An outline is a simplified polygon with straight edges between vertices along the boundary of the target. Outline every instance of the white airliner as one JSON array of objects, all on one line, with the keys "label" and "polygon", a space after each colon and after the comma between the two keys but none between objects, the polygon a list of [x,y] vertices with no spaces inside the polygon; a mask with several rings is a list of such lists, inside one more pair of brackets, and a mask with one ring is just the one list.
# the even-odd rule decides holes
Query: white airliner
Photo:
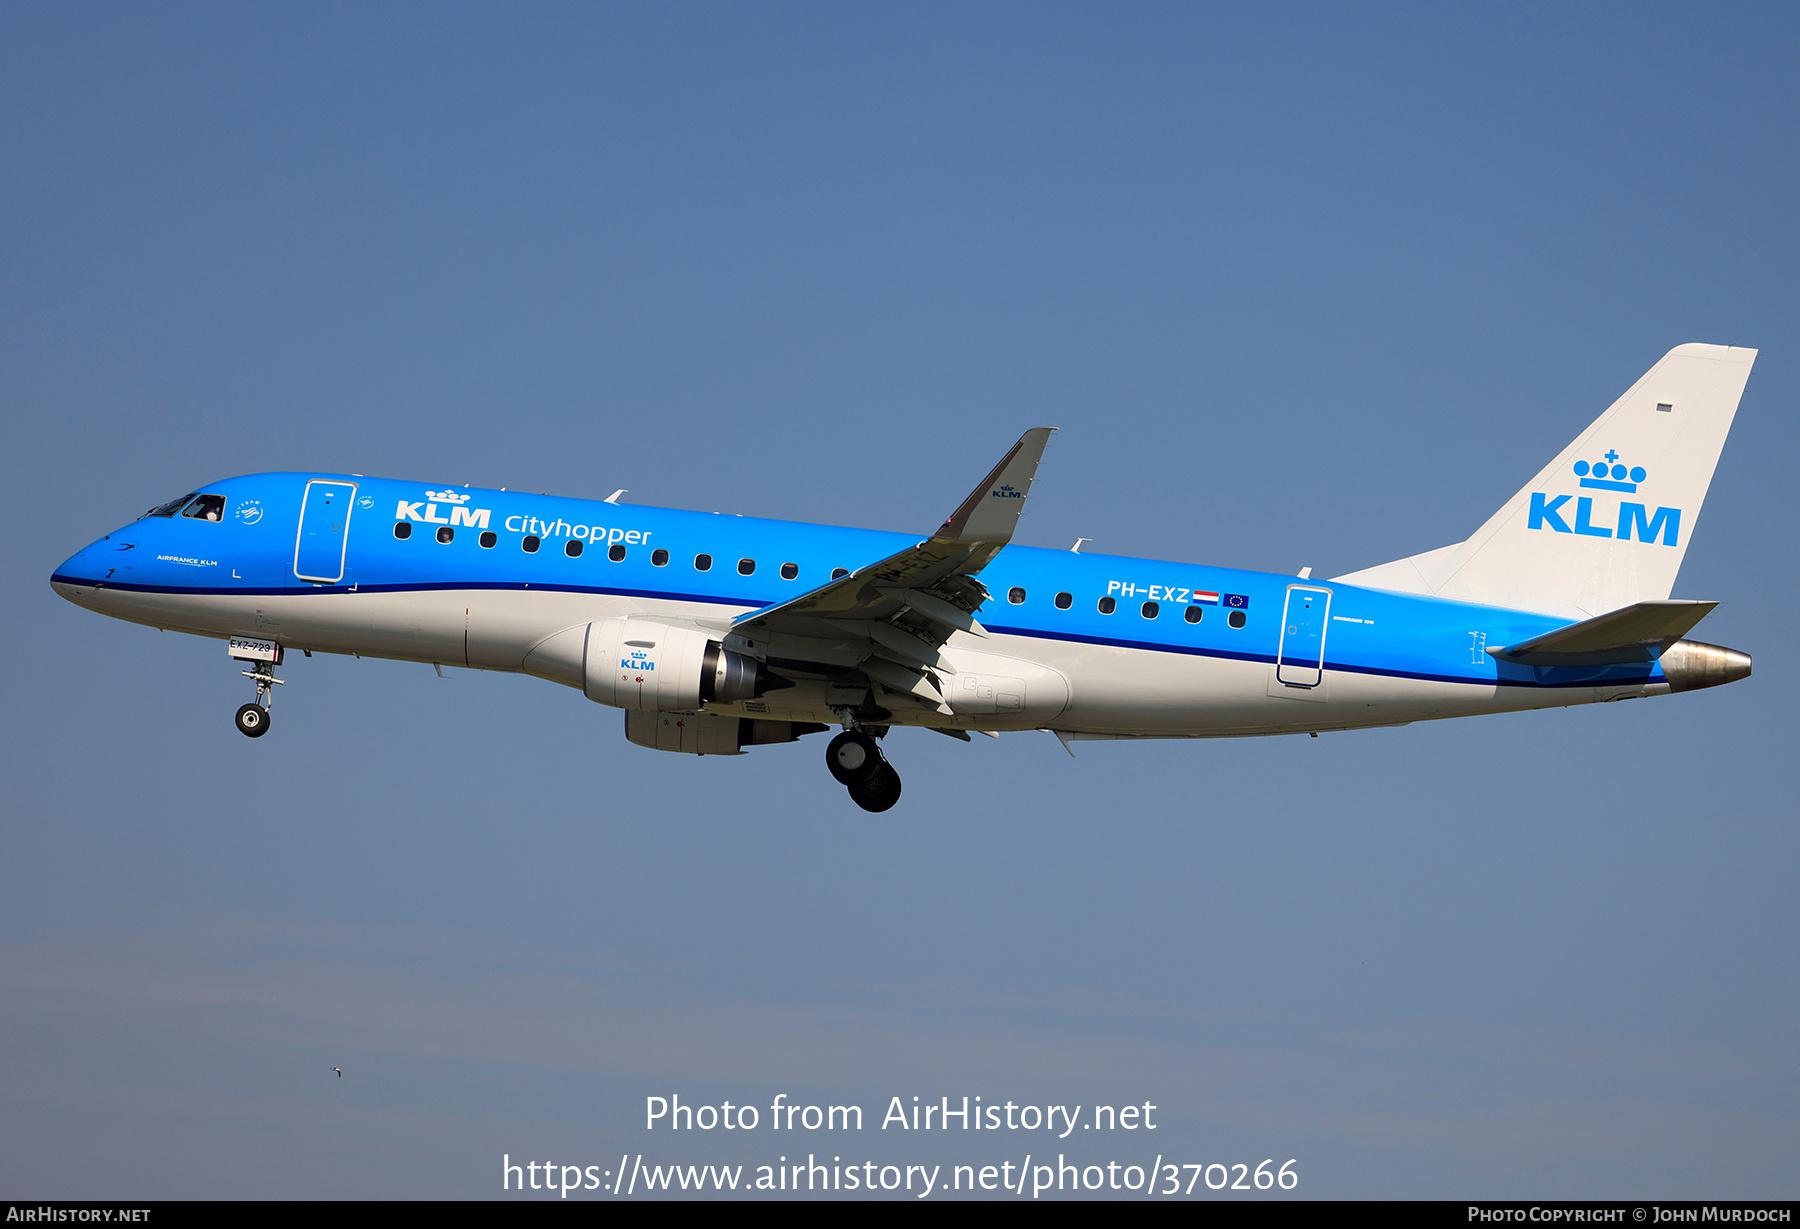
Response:
[{"label": "white airliner", "polygon": [[1691,343],[1671,351],[1464,541],[1329,580],[1009,544],[1051,429],[1030,429],[944,523],[928,537],[618,504],[464,487],[337,474],[262,473],[209,484],[92,543],[57,568],[50,583],[72,602],[118,619],[221,639],[256,684],[257,698],[237,711],[238,728],[256,738],[268,731],[276,667],[294,649],[533,674],[623,710],[626,737],[645,748],[724,755],[841,726],[827,747],[826,766],[865,810],[887,810],[902,790],[881,743],[898,726],[957,736],[1048,729],[1065,741],[1312,733],[1668,694],[1735,681],[1751,673],[1748,655],[1683,638],[1717,603],[1669,598],[1756,351]]}]

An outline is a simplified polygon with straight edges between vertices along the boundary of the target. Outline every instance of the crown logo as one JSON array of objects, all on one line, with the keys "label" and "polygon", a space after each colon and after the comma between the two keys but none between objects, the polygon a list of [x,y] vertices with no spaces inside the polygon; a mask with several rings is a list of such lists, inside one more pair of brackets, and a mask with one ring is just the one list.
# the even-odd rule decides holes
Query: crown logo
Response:
[{"label": "crown logo", "polygon": [[998,498],[1022,498],[1022,494],[1018,491],[1010,484],[1004,484],[1000,487],[992,491],[990,496]]},{"label": "crown logo", "polygon": [[1627,468],[1620,460],[1620,454],[1610,448],[1603,460],[1592,463],[1582,460],[1574,463],[1573,469],[1580,481],[1580,487],[1630,493],[1635,493],[1638,485],[1647,479],[1647,471],[1641,466]]},{"label": "crown logo", "polygon": [[467,494],[456,492],[447,488],[441,491],[426,490],[426,498],[429,500],[457,504],[467,503],[471,496]]}]

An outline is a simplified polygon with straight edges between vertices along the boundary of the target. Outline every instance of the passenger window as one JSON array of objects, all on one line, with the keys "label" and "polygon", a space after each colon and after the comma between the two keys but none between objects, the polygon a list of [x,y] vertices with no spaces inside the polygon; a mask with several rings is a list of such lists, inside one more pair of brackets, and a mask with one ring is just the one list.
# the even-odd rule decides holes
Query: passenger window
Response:
[{"label": "passenger window", "polygon": [[1160,607],[1158,602],[1148,601],[1142,605],[1141,611],[1142,615],[1145,619],[1156,619],[1160,612]]},{"label": "passenger window", "polygon": [[570,539],[565,546],[565,554],[571,558],[577,558],[582,554],[584,545],[582,540],[578,539]]},{"label": "passenger window", "polygon": [[744,558],[738,561],[737,570],[740,575],[748,576],[754,573],[756,566],[754,559]]},{"label": "passenger window", "polygon": [[1198,605],[1189,604],[1186,608],[1184,614],[1185,621],[1191,624],[1197,624],[1202,621],[1203,613],[1203,609]]},{"label": "passenger window", "polygon": [[713,565],[713,559],[711,555],[703,553],[696,555],[694,562],[695,569],[702,572],[709,571]]},{"label": "passenger window", "polygon": [[1057,609],[1064,610],[1070,609],[1072,602],[1072,594],[1065,592],[1060,592],[1055,595],[1054,604]]},{"label": "passenger window", "polygon": [[609,549],[608,556],[611,561],[616,562],[621,562],[626,558],[627,548],[622,544],[614,544]]},{"label": "passenger window", "polygon": [[1244,612],[1240,610],[1232,610],[1228,616],[1228,622],[1229,626],[1235,629],[1240,629],[1244,627],[1246,622],[1246,616]]},{"label": "passenger window", "polygon": [[651,561],[653,566],[660,567],[666,566],[669,561],[670,556],[667,550],[660,548],[652,552]]},{"label": "passenger window", "polygon": [[1023,603],[1026,598],[1026,589],[1016,586],[1009,589],[1008,596],[1009,603],[1017,605]]},{"label": "passenger window", "polygon": [[171,517],[178,511],[190,500],[196,497],[191,493],[154,508],[146,513],[144,517]]},{"label": "passenger window", "polygon": [[850,574],[848,569],[840,568],[834,568],[831,574],[833,580],[844,578]]},{"label": "passenger window", "polygon": [[797,564],[790,562],[783,564],[780,569],[780,574],[783,579],[788,580],[796,579],[798,572]]},{"label": "passenger window", "polygon": [[492,531],[483,531],[479,537],[479,544],[484,549],[491,549],[497,544],[497,534]]},{"label": "passenger window", "polygon": [[1114,613],[1116,606],[1115,600],[1110,596],[1106,596],[1099,599],[1097,608],[1100,613],[1108,615]]},{"label": "passenger window", "polygon": [[437,542],[447,544],[453,541],[454,535],[454,530],[448,526],[443,526],[438,529],[436,533]]},{"label": "passenger window", "polygon": [[539,550],[540,544],[540,539],[534,535],[527,535],[522,540],[522,549],[527,553],[535,553]]},{"label": "passenger window", "polygon": [[403,520],[395,523],[393,532],[396,539],[405,540],[411,536],[412,526],[410,522]]},{"label": "passenger window", "polygon": [[205,494],[200,496],[181,512],[182,517],[215,522],[221,521],[225,505],[225,497],[214,494]]}]

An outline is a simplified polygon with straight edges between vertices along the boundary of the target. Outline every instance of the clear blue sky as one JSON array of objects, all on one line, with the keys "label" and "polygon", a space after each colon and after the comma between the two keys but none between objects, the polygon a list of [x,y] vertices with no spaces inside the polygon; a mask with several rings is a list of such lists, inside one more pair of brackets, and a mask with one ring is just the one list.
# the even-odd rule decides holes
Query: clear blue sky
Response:
[{"label": "clear blue sky", "polygon": [[[494,1196],[501,1153],[593,1163],[631,1152],[760,1163],[771,1141],[645,1137],[642,1098],[886,1102],[890,1095],[1159,1104],[1158,1151],[1195,1162],[1299,1158],[1304,1195],[1793,1196],[1800,1171],[1793,639],[1799,21],[1792,6],[222,6],[11,4],[0,10],[0,501],[12,533],[1,606],[0,1197]],[[662,756],[624,743],[617,714],[538,680],[324,656],[289,664],[271,738],[244,740],[229,719],[249,690],[217,644],[98,619],[49,591],[54,564],[150,505],[225,475],[285,467],[376,473],[904,530],[933,527],[1027,425],[1059,425],[1020,534],[1027,543],[1330,575],[1461,539],[1666,350],[1694,340],[1763,350],[1675,594],[1725,602],[1696,634],[1756,654],[1750,682],[1665,700],[1304,739],[1084,746],[1074,761],[1046,734],[961,745],[917,731],[892,740],[907,795],[882,817],[849,808],[809,742],[725,760]],[[874,1130],[806,1146],[877,1158],[1017,1159],[1018,1142],[900,1141]],[[1147,1149],[1065,1143],[1101,1162]]]}]

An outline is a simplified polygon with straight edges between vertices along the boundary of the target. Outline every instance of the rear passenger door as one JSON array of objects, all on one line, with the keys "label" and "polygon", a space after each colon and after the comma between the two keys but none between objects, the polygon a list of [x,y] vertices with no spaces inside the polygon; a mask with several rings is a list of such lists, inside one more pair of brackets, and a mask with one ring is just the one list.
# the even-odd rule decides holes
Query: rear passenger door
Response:
[{"label": "rear passenger door", "polygon": [[1321,682],[1325,639],[1331,594],[1328,589],[1290,585],[1287,594],[1278,654],[1277,679],[1285,686],[1314,688]]}]

